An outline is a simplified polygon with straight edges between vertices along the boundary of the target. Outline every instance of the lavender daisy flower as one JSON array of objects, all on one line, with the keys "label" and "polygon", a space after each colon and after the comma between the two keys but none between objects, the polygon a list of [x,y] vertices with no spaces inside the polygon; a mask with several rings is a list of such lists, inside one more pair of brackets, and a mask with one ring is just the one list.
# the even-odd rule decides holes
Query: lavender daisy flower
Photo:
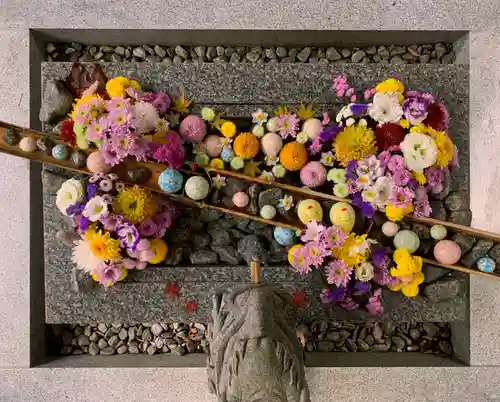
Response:
[{"label": "lavender daisy flower", "polygon": [[105,180],[100,181],[99,186],[100,190],[105,191],[103,192],[108,192],[112,190],[113,186],[112,182],[108,180],[104,179]]},{"label": "lavender daisy flower", "polygon": [[133,250],[136,248],[140,238],[139,232],[136,227],[132,224],[128,222],[124,222],[118,226],[116,231],[120,241],[120,246],[127,249]]},{"label": "lavender daisy flower", "polygon": [[300,121],[295,114],[283,114],[277,118],[278,129],[279,133],[283,138],[287,138],[289,135],[295,139],[298,128]]}]

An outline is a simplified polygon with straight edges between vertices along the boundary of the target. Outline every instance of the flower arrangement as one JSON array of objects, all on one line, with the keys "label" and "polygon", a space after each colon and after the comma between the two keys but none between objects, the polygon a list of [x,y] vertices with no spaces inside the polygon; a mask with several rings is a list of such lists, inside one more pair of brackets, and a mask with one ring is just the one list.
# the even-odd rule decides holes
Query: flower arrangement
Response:
[{"label": "flower arrangement", "polygon": [[413,297],[418,295],[419,290],[418,286],[423,282],[424,276],[422,272],[422,258],[411,255],[406,248],[396,249],[392,257],[390,253],[390,249],[382,246],[365,234],[361,235],[346,232],[334,225],[328,226],[321,222],[311,221],[306,226],[305,230],[300,232],[300,239],[303,244],[292,246],[289,251],[289,261],[293,269],[302,275],[306,275],[315,270],[320,271],[324,279],[325,287],[321,294],[321,302],[326,305],[338,305],[348,310],[356,310],[360,309],[374,315],[381,315],[384,310],[382,302],[382,289],[386,287],[393,291],[401,291],[406,297]]},{"label": "flower arrangement", "polygon": [[116,77],[106,82],[106,93],[102,96],[96,93],[94,87],[88,88],[83,94],[81,98],[76,99],[70,116],[70,120],[65,123],[63,138],[70,143],[75,142],[80,149],[86,149],[92,146],[98,148],[106,164],[113,166],[122,162],[127,158],[131,157],[139,161],[151,161],[167,164],[170,169],[178,169],[183,165],[185,156],[184,146],[179,135],[175,131],[169,130],[169,119],[173,115],[170,110],[172,102],[168,94],[161,92],[143,92],[138,82],[122,77]]},{"label": "flower arrangement", "polygon": [[168,248],[163,238],[175,219],[176,211],[173,205],[156,197],[149,192],[137,186],[129,187],[118,181],[118,177],[113,174],[95,174],[86,181],[71,179],[65,181],[57,192],[56,204],[61,213],[72,218],[80,239],[74,242],[72,260],[78,268],[90,274],[93,279],[104,286],[108,287],[125,278],[130,269],[145,269],[148,264],[159,264],[165,259]]}]

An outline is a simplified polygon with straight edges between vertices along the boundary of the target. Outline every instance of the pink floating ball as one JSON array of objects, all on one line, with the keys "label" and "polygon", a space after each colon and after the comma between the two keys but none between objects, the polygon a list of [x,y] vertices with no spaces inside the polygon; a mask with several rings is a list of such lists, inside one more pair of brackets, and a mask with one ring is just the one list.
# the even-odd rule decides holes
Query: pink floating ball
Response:
[{"label": "pink floating ball", "polygon": [[210,135],[205,138],[203,142],[206,152],[210,157],[214,158],[220,156],[223,146],[222,142],[220,137],[216,135]]},{"label": "pink floating ball", "polygon": [[457,243],[453,241],[449,240],[440,240],[434,247],[433,254],[437,261],[443,264],[452,265],[458,262],[461,256],[461,250]]},{"label": "pink floating ball", "polygon": [[306,186],[312,188],[320,186],[325,183],[326,177],[326,171],[324,166],[320,163],[315,161],[311,161],[306,164],[300,171],[300,178],[302,183]]},{"label": "pink floating ball", "polygon": [[235,206],[241,208],[243,208],[247,206],[249,202],[249,196],[244,192],[238,192],[234,194],[232,200]]},{"label": "pink floating ball", "polygon": [[103,156],[99,151],[95,151],[88,156],[87,161],[87,167],[90,172],[95,173],[109,173],[113,167],[105,163]]},{"label": "pink floating ball", "polygon": [[185,140],[193,142],[201,142],[207,133],[207,129],[205,123],[200,116],[192,115],[188,115],[181,123],[179,129],[180,134]]},{"label": "pink floating ball", "polygon": [[261,145],[263,153],[267,156],[276,157],[283,146],[283,142],[281,136],[275,133],[266,133],[261,140]]}]

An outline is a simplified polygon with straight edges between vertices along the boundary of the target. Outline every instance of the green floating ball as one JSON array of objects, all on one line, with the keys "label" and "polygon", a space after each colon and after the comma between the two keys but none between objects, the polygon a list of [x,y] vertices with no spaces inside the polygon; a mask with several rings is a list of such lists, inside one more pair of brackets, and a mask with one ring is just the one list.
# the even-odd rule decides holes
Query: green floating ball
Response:
[{"label": "green floating ball", "polygon": [[408,230],[402,230],[397,233],[394,238],[394,246],[397,248],[407,248],[410,253],[414,253],[420,245],[420,241],[416,233],[412,231]]}]

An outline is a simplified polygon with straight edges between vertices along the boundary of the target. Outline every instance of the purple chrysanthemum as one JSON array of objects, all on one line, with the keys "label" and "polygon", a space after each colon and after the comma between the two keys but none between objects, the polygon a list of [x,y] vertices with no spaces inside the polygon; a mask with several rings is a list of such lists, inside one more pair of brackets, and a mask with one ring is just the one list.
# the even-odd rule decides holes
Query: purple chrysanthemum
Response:
[{"label": "purple chrysanthemum", "polygon": [[142,221],[139,226],[139,232],[141,236],[145,237],[149,237],[153,236],[156,232],[158,228],[158,226],[152,219],[149,219]]}]

